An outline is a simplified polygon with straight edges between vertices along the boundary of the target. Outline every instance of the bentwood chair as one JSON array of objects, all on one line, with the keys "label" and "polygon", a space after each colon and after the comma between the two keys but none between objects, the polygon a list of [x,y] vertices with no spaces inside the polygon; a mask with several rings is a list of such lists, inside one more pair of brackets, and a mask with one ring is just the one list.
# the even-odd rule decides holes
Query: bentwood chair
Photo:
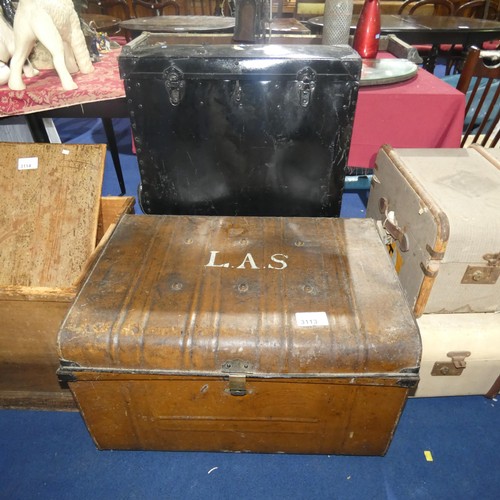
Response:
[{"label": "bentwood chair", "polygon": [[[130,19],[130,10],[126,0],[87,0],[86,4],[87,4],[86,8],[84,12],[88,14],[101,14],[113,16],[121,20],[126,20]],[[118,26],[114,31],[107,31],[107,35],[116,35],[123,34],[127,42],[131,40],[130,33],[126,30],[122,33]]]},{"label": "bentwood chair", "polygon": [[[455,14],[456,16],[490,20],[500,20],[500,0],[472,0],[474,1],[467,2],[458,7]],[[500,40],[493,40],[483,43],[482,48],[487,50],[490,49],[497,49],[500,45]]]},{"label": "bentwood chair", "polygon": [[474,0],[465,3],[459,6],[456,11],[454,15],[461,17],[467,17],[493,20],[497,20],[499,15],[499,7],[498,0],[495,3],[495,0]]},{"label": "bentwood chair", "polygon": [[482,51],[476,47],[471,47],[468,53],[456,88],[466,95],[466,103],[464,131],[461,144],[462,147],[474,143],[487,147],[496,147],[500,138],[500,57],[497,51]]},{"label": "bentwood chair", "polygon": [[455,5],[449,0],[406,0],[401,6],[398,11],[398,14],[419,15],[453,15],[455,11]]},{"label": "bentwood chair", "polygon": [[[472,0],[459,6],[456,11],[455,16],[460,17],[464,17],[493,20],[497,20],[500,12],[499,7],[500,0]],[[441,46],[442,51],[445,55],[446,59],[446,75],[460,73],[462,67],[464,63],[468,48],[461,45],[452,45],[450,46]],[[500,40],[494,40],[483,43],[481,48],[486,49],[497,49],[500,45]]]},{"label": "bentwood chair", "polygon": [[178,2],[174,0],[132,0],[132,8],[134,17],[143,17],[167,15],[180,15],[180,6]]},{"label": "bentwood chair", "polygon": [[100,14],[111,15],[117,17],[121,20],[125,20],[130,19],[130,10],[128,4],[126,0],[87,0],[87,4],[86,13],[96,13]]},{"label": "bentwood chair", "polygon": [[[398,11],[398,14],[403,15],[440,15],[447,16],[454,15],[455,7],[453,3],[449,0],[406,0],[401,6]],[[423,68],[432,73],[434,71],[436,60],[440,51],[439,45],[416,45],[415,47],[423,60]]]}]

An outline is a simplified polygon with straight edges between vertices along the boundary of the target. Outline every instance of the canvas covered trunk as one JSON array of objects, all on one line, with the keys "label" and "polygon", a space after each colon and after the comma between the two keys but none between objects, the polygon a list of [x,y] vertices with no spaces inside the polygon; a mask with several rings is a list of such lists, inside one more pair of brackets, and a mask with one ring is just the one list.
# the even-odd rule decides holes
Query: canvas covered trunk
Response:
[{"label": "canvas covered trunk", "polygon": [[118,226],[67,315],[59,333],[60,377],[69,383],[90,432],[99,448],[118,449],[238,451],[378,455],[386,453],[410,388],[417,384],[421,348],[418,330],[389,257],[371,219],[172,216],[126,216]]},{"label": "canvas covered trunk", "polygon": [[178,45],[167,43],[167,35],[145,33],[125,46],[119,59],[120,70],[125,86],[140,170],[141,182],[139,193],[140,204],[145,214],[300,216],[339,216],[345,169],[349,150],[361,68],[360,56],[348,46],[276,45]]},{"label": "canvas covered trunk", "polygon": [[367,216],[378,220],[383,237],[386,241],[407,297],[417,317],[425,313],[494,313],[500,311],[500,228],[498,216],[500,212],[500,160],[497,150],[485,149],[479,146],[463,149],[394,149],[385,145],[378,153],[367,209]]},{"label": "canvas covered trunk", "polygon": [[499,388],[494,389],[495,385],[500,377],[500,314],[490,313],[474,313],[458,314],[424,314],[417,320],[422,340],[422,356],[419,385],[414,395],[420,397],[473,395],[489,395],[493,397],[498,393]]}]

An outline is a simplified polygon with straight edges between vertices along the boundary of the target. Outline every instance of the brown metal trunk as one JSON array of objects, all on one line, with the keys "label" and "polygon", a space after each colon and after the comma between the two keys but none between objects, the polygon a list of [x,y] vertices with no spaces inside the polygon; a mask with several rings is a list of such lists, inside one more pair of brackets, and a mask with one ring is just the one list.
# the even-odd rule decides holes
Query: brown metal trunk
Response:
[{"label": "brown metal trunk", "polygon": [[392,265],[372,221],[363,219],[152,216],[126,216],[117,228],[75,302],[60,330],[61,377],[68,381],[91,433],[99,448],[179,450],[207,450],[308,453],[381,454],[386,452],[410,387],[417,382],[421,347],[418,330]]}]

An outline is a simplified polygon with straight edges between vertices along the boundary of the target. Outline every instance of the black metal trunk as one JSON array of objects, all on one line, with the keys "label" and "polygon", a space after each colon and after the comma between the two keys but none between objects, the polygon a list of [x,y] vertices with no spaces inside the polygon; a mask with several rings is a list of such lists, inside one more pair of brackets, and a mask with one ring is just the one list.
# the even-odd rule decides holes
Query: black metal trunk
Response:
[{"label": "black metal trunk", "polygon": [[339,216],[345,168],[349,150],[361,65],[360,57],[347,46],[247,45],[168,45],[162,41],[162,35],[143,34],[123,49],[119,62],[126,89],[141,175],[140,203],[146,214],[313,216]]}]

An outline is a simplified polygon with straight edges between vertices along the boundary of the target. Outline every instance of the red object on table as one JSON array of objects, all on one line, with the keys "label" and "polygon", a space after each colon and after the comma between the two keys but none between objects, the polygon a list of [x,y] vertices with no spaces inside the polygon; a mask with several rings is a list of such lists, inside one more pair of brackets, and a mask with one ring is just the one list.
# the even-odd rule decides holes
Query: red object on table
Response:
[{"label": "red object on table", "polygon": [[[459,148],[465,109],[465,96],[451,86],[424,70],[419,70],[415,78],[401,83],[361,88],[358,95],[348,166],[365,168],[374,166],[375,156],[382,145],[386,143],[398,148]],[[95,71],[90,75],[77,74],[73,76],[79,86],[77,90],[65,92],[61,90],[59,78],[53,70],[42,71],[40,75],[26,81],[28,88],[24,91],[12,91],[6,86],[0,87],[0,116],[19,115],[71,106],[78,104],[106,102],[112,100],[123,100],[123,106],[126,110],[124,83],[119,76],[117,57],[121,50],[115,50],[103,56],[102,62],[95,63]],[[388,54],[379,53],[378,57],[394,57]]]},{"label": "red object on table", "polygon": [[364,59],[371,59],[375,58],[378,52],[379,46],[381,26],[380,7],[379,0],[365,0],[356,28],[353,41],[353,47],[360,55]]}]

